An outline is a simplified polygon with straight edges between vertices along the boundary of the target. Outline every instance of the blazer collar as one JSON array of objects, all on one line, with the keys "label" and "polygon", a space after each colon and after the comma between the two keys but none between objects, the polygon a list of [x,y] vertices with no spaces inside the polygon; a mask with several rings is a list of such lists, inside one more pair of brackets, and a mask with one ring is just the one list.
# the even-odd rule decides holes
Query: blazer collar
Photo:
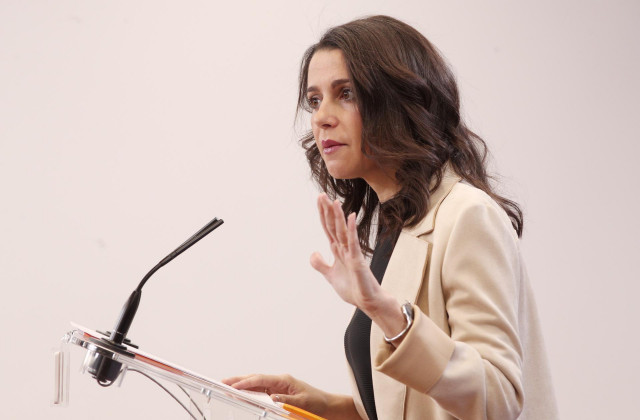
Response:
[{"label": "blazer collar", "polygon": [[450,164],[446,164],[443,170],[443,174],[441,182],[435,190],[433,188],[435,181],[433,178],[430,183],[430,188],[431,194],[429,198],[430,203],[427,215],[416,225],[412,227],[403,229],[403,232],[417,237],[432,232],[434,228],[437,212],[442,202],[457,183],[461,181],[462,178],[452,169]]}]

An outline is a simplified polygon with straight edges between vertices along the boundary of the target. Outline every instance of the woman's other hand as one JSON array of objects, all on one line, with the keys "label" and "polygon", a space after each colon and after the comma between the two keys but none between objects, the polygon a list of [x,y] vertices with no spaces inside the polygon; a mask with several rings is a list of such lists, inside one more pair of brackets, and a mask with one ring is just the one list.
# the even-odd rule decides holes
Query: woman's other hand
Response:
[{"label": "woman's other hand", "polygon": [[359,418],[355,409],[352,398],[348,396],[327,393],[312,386],[287,374],[275,375],[251,374],[252,375],[239,376],[223,379],[222,382],[236,389],[263,392],[267,393],[275,401],[295,406],[320,416],[331,418]]}]

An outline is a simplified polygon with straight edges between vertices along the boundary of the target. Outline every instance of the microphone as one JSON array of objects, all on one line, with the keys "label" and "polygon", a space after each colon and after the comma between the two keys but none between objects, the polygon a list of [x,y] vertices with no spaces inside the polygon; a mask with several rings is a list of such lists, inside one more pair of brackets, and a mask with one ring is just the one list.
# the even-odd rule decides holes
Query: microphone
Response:
[{"label": "microphone", "polygon": [[[188,239],[172,252],[163,259],[147,273],[125,303],[121,311],[115,326],[108,339],[101,338],[106,347],[118,352],[126,352],[126,347],[121,343],[130,344],[126,337],[139,305],[141,297],[141,290],[151,276],[162,267],[167,264],[225,222],[221,219],[215,218]],[[97,381],[102,386],[110,386],[117,378],[120,372],[121,364],[106,355],[100,354],[96,354],[89,364],[87,368],[89,372]]]}]

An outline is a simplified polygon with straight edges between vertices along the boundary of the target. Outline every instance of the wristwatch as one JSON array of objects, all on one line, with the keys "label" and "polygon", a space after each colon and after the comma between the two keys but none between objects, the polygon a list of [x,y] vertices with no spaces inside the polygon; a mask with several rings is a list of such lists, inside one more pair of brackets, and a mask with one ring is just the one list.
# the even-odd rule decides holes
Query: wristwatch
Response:
[{"label": "wristwatch", "polygon": [[414,313],[412,303],[406,302],[402,305],[401,309],[407,321],[407,325],[400,333],[393,337],[389,338],[384,335],[384,338],[387,343],[391,343],[400,338],[404,336],[410,328],[413,322],[414,317]]}]

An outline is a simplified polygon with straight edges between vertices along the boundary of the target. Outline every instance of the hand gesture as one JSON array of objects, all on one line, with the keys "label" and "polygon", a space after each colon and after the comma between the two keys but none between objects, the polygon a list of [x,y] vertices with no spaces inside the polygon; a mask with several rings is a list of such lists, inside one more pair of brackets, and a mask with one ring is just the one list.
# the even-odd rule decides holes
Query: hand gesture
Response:
[{"label": "hand gesture", "polygon": [[322,274],[343,300],[358,307],[371,317],[382,297],[382,290],[370,269],[363,255],[360,247],[356,229],[356,214],[352,212],[346,220],[339,201],[331,202],[325,193],[318,196],[318,209],[322,226],[329,240],[330,247],[334,257],[333,265],[327,264],[321,255],[317,251],[312,255],[310,260],[312,267]]}]

